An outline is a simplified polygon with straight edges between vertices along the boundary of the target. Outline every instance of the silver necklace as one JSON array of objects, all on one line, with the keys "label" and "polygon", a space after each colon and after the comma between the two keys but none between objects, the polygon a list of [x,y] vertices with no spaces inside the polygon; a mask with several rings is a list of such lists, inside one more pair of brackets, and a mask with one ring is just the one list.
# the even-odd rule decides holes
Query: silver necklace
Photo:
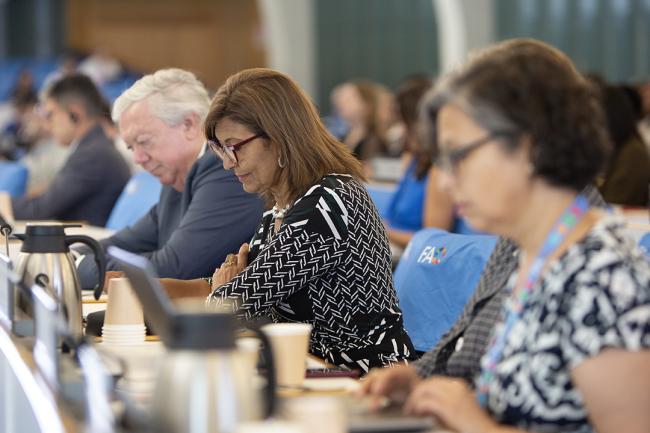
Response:
[{"label": "silver necklace", "polygon": [[291,206],[291,204],[288,204],[280,209],[278,206],[276,202],[272,209],[272,214],[274,219],[284,219],[285,214],[287,213]]}]

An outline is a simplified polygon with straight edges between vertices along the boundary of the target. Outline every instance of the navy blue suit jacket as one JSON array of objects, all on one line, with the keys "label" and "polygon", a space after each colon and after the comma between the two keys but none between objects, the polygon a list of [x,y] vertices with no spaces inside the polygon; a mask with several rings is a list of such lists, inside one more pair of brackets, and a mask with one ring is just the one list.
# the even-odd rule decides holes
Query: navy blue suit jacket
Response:
[{"label": "navy blue suit jacket", "polygon": [[[195,163],[188,174],[183,192],[179,192],[168,186],[163,187],[158,204],[135,224],[120,231],[111,237],[100,242],[105,248],[110,245],[143,255],[151,261],[159,277],[186,279],[212,276],[215,268],[221,264],[228,253],[237,252],[242,243],[250,241],[264,210],[263,202],[257,195],[246,193],[233,173],[225,170],[221,161],[212,151],[207,151]],[[87,256],[79,265],[82,287],[90,289],[96,282],[96,270],[92,258]],[[119,265],[109,258],[107,270],[119,270]]]},{"label": "navy blue suit jacket", "polygon": [[66,162],[43,194],[33,198],[22,197],[11,200],[15,219],[55,219],[65,221],[84,221],[97,226],[104,226],[116,201],[130,177],[130,172],[127,164],[112,142],[104,133],[100,126],[96,125],[81,138],[76,148],[69,156]]}]

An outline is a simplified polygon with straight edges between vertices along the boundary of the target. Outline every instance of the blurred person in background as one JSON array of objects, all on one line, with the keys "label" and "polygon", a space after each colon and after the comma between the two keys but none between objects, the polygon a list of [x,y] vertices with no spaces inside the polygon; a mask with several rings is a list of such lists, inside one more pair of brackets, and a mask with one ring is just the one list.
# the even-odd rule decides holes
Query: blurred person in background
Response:
[{"label": "blurred person in background", "polygon": [[33,76],[29,70],[22,70],[19,74],[12,90],[9,101],[3,104],[2,115],[3,119],[0,134],[0,158],[8,160],[17,160],[23,157],[27,152],[29,144],[21,134],[21,129],[23,125],[24,116],[31,111],[38,101],[37,95],[34,87]]},{"label": "blurred person in background", "polygon": [[43,193],[66,162],[70,148],[59,145],[49,134],[44,119],[39,112],[37,102],[28,104],[20,112],[19,122],[20,126],[17,132],[17,138],[25,149],[27,153],[19,160],[28,168],[28,182],[26,196],[35,197]]},{"label": "blurred person in background", "polygon": [[38,110],[38,98],[34,89],[32,77],[30,71],[23,71],[19,76],[10,101],[11,111],[11,119],[9,124],[5,126],[0,137],[0,152],[3,159],[18,161],[26,166],[28,170],[28,181],[26,195],[30,197],[40,195],[46,188],[64,164],[68,154],[68,148],[60,145],[50,137],[43,119]]},{"label": "blurred person in background", "polygon": [[65,76],[73,74],[77,72],[77,54],[73,52],[66,52],[60,57],[57,69],[49,73],[45,78],[42,85],[41,89],[46,89],[50,87],[52,83],[59,80]]},{"label": "blurred person in background", "polygon": [[331,363],[367,372],[371,367],[391,364],[414,358],[414,350],[404,327],[392,280],[390,255],[387,238],[377,212],[364,186],[361,164],[346,147],[326,131],[309,99],[293,80],[281,73],[268,69],[248,69],[231,76],[215,95],[205,123],[205,132],[215,153],[223,160],[226,169],[234,171],[247,192],[261,195],[275,206],[265,213],[251,242],[240,247],[238,255],[230,255],[209,280],[188,281],[162,280],[169,293],[187,293],[189,288],[207,296],[209,306],[230,306],[236,315],[247,320],[265,315],[277,322],[305,322],[313,326],[309,351]]},{"label": "blurred person in background", "polygon": [[104,226],[115,202],[129,179],[129,170],[124,160],[104,133],[100,123],[102,109],[107,105],[99,91],[89,78],[79,73],[65,77],[51,85],[44,93],[42,111],[48,131],[54,140],[61,145],[70,149],[67,160],[45,191],[33,197],[14,198],[12,202],[15,219],[56,219],[64,221],[84,221],[97,226]]},{"label": "blurred person in background", "polygon": [[401,248],[405,248],[415,232],[425,227],[435,227],[451,231],[454,219],[453,203],[449,194],[440,190],[437,180],[437,169],[433,167],[430,149],[421,142],[421,135],[417,125],[420,102],[423,96],[431,87],[432,79],[425,75],[417,75],[404,80],[397,89],[395,96],[399,117],[404,127],[403,144],[406,170],[389,204],[386,219],[388,237],[391,243]]},{"label": "blurred person in background", "polygon": [[[173,68],[160,70],[139,79],[115,101],[112,114],[119,127],[119,133],[132,153],[134,161],[147,171],[158,178],[163,186],[158,203],[143,217],[133,225],[100,242],[104,249],[111,245],[145,256],[151,263],[160,277],[188,279],[211,275],[217,264],[223,262],[227,254],[251,238],[264,209],[263,203],[258,197],[246,193],[235,176],[224,169],[222,161],[207,147],[202,125],[208,112],[210,100],[206,88],[191,72]],[[78,266],[83,288],[91,288],[96,280],[97,270],[88,249],[80,250],[86,256]],[[107,271],[119,271],[119,265],[109,258],[107,262]]]},{"label": "blurred person in background", "polygon": [[366,80],[355,80],[341,84],[334,89],[332,100],[338,114],[348,125],[349,129],[343,141],[357,158],[365,163],[374,157],[386,155],[388,150],[386,136],[385,134],[392,115],[392,100],[390,92],[379,84]]},{"label": "blurred person in background", "polygon": [[613,152],[608,161],[599,189],[606,202],[615,204],[631,206],[647,206],[649,199],[650,171],[650,153],[637,128],[638,113],[627,91],[622,87],[599,83],[602,103],[606,114],[608,131],[613,147]]},{"label": "blurred person in background", "polygon": [[123,71],[123,67],[119,61],[111,55],[110,51],[105,47],[100,46],[95,49],[96,50],[79,62],[77,69],[80,72],[90,77],[97,86],[101,86],[106,83],[118,78]]},{"label": "blurred person in background", "polygon": [[34,81],[32,74],[29,70],[24,70],[20,72],[20,73],[11,94],[11,99],[15,101],[37,101],[37,96]]},{"label": "blurred person in background", "polygon": [[[431,141],[444,172],[441,182],[463,206],[464,215],[479,228],[512,239],[519,246],[518,263],[507,278],[508,299],[483,360],[474,391],[464,380],[439,376],[424,379],[413,368],[401,367],[371,373],[362,391],[374,395],[407,394],[406,412],[434,415],[449,429],[470,433],[530,431],[581,432],[646,432],[650,426],[650,281],[650,264],[632,241],[623,235],[623,220],[591,207],[587,198],[580,193],[600,173],[609,149],[604,117],[595,92],[563,53],[538,41],[512,39],[480,52],[461,68],[444,79],[426,101],[424,122],[431,130]],[[469,344],[458,339],[457,349]]]},{"label": "blurred person in background", "polygon": [[34,95],[30,94],[23,94],[11,99],[9,105],[9,113],[7,118],[7,122],[0,135],[0,159],[15,161],[20,160],[28,151],[31,144],[29,137],[24,134],[23,131],[26,124],[26,120],[34,110],[38,101]]}]

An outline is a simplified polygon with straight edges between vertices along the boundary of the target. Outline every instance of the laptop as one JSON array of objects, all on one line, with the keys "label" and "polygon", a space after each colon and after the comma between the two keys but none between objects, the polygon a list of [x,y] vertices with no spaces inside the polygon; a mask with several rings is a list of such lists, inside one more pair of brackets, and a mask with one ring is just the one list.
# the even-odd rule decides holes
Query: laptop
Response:
[{"label": "laptop", "polygon": [[437,425],[433,418],[429,418],[404,415],[399,407],[391,407],[378,411],[363,410],[359,411],[355,410],[353,405],[348,407],[348,433],[382,433],[433,432],[437,430]]},{"label": "laptop", "polygon": [[[152,266],[146,258],[120,249],[111,245],[107,252],[119,265],[131,282],[132,287],[142,304],[145,316],[163,342],[167,342],[171,338],[170,331],[173,320],[178,315],[173,304],[158,281]],[[436,425],[433,419],[403,415],[400,409],[393,407],[376,412],[369,410],[367,405],[360,401],[351,398],[346,400],[345,406],[348,411],[348,432],[355,433],[424,432],[433,431]]]}]

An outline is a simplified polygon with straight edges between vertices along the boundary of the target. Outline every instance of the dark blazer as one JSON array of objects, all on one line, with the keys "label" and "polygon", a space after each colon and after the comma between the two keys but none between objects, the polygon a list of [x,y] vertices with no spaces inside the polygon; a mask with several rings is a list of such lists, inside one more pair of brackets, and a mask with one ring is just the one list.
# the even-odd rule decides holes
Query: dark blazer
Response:
[{"label": "dark blazer", "polygon": [[84,221],[97,226],[104,226],[117,199],[131,176],[127,164],[112,142],[104,133],[101,126],[97,125],[92,128],[80,139],[76,148],[69,156],[65,164],[57,174],[47,190],[42,194],[33,198],[17,198],[12,200],[15,219],[50,219]]},{"label": "dark blazer", "polygon": [[[246,193],[233,173],[225,170],[221,161],[212,151],[207,151],[194,164],[187,176],[183,192],[179,192],[168,186],[163,186],[158,204],[152,207],[150,211],[135,224],[100,242],[104,248],[113,245],[143,255],[151,261],[159,277],[186,279],[212,276],[214,269],[223,262],[227,254],[237,252],[242,243],[250,241],[264,210],[263,202],[257,195]],[[83,288],[91,288],[96,282],[96,267],[88,253],[78,266]],[[107,270],[119,270],[119,266],[109,258]],[[81,252],[86,253],[90,251],[82,247]]]}]

